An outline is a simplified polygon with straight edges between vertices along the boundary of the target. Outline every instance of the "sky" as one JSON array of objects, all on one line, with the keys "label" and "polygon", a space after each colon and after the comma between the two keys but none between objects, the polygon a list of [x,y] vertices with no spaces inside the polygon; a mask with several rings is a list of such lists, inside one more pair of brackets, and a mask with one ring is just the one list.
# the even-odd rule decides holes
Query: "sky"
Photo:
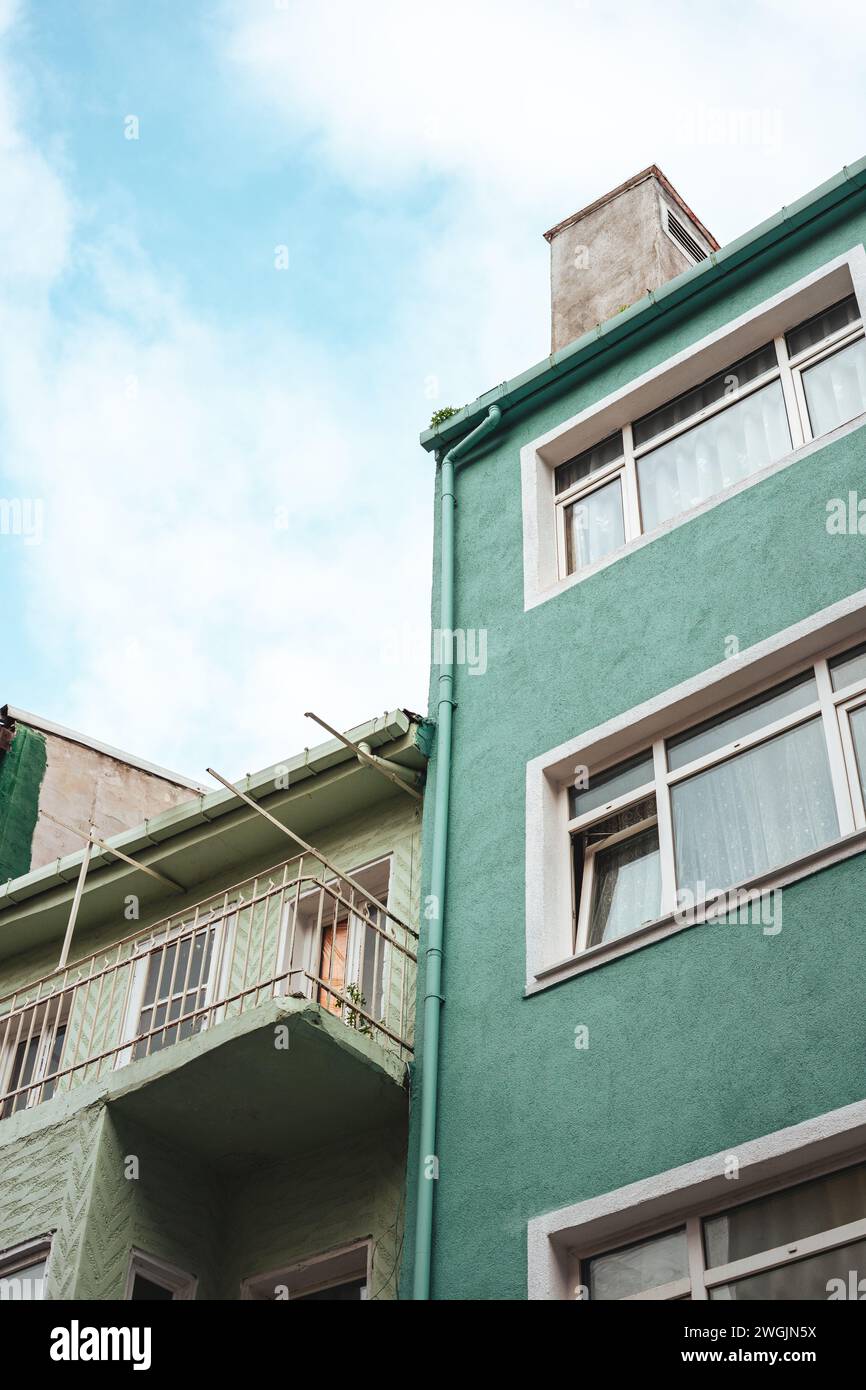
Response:
[{"label": "sky", "polygon": [[311,709],[342,729],[398,706],[427,709],[433,461],[417,444],[433,410],[465,403],[549,352],[548,250],[542,231],[654,162],[723,245],[866,153],[866,10],[849,0],[734,0],[717,12],[691,3],[601,5],[593,0],[438,0],[436,6],[380,0],[0,0],[0,452],[2,640],[0,699],[203,781],[208,764],[233,777],[276,763],[325,737],[303,714]]}]

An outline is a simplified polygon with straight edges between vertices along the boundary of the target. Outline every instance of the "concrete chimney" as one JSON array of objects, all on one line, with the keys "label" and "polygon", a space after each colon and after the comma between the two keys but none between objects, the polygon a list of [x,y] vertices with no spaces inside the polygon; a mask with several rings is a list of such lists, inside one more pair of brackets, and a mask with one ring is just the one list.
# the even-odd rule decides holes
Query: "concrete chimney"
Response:
[{"label": "concrete chimney", "polygon": [[656,165],[652,165],[545,233],[551,249],[552,352],[557,351],[708,256],[718,245]]}]

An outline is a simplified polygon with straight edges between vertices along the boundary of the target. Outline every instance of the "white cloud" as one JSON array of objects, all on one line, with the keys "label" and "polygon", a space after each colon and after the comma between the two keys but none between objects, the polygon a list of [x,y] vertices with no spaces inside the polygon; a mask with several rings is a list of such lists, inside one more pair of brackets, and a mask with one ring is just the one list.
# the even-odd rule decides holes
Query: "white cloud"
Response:
[{"label": "white cloud", "polygon": [[[248,324],[230,332],[191,313],[178,286],[163,284],[128,228],[79,218],[69,188],[28,141],[8,99],[13,74],[0,68],[0,180],[15,192],[15,209],[0,219],[0,262],[14,273],[3,276],[0,380],[6,488],[44,500],[44,540],[21,558],[26,619],[55,664],[57,698],[40,712],[140,754],[201,776],[208,761],[231,775],[275,762],[322,736],[302,715],[310,707],[346,727],[397,703],[423,703],[427,692],[424,637],[400,664],[382,661],[388,635],[408,625],[423,632],[429,609],[429,516],[413,508],[400,468],[374,430],[359,438],[354,409],[326,357],[290,333]],[[72,259],[87,291],[60,314],[51,297]],[[28,704],[7,662],[5,700]]]},{"label": "white cloud", "polygon": [[653,6],[631,0],[612,6],[592,0],[441,0],[434,8],[392,0],[333,0],[327,5],[224,0],[224,57],[228,74],[254,110],[293,141],[303,140],[343,180],[365,193],[431,190],[430,243],[418,262],[400,329],[407,342],[424,337],[430,371],[446,381],[442,402],[460,404],[548,352],[546,228],[652,162],[658,163],[721,242],[730,240],[859,156],[866,115],[866,92],[861,79],[866,33],[862,7],[851,0],[831,0],[819,10],[802,0],[733,5],[717,15],[684,0]]},{"label": "white cloud", "polygon": [[[27,619],[55,660],[57,699],[43,714],[199,775],[206,761],[235,773],[278,760],[319,735],[301,716],[308,707],[345,726],[399,701],[424,706],[432,470],[415,448],[413,431],[436,406],[461,403],[542,356],[547,349],[547,265],[543,229],[649,162],[658,161],[709,226],[726,240],[856,156],[866,98],[860,77],[864,31],[859,7],[794,3],[731,7],[716,19],[692,4],[606,6],[563,0],[443,0],[433,8],[385,0],[227,3],[220,35],[226,102],[242,100],[276,139],[316,152],[325,173],[384,200],[429,189],[428,214],[394,284],[384,328],[359,358],[336,361],[283,325],[240,322],[233,332],[190,311],[181,283],[156,272],[126,223],[99,223],[75,202],[73,177],[28,140],[9,60],[0,69],[0,313],[0,397],[4,418],[4,474],[45,501],[45,543],[27,553]],[[61,314],[54,294],[70,267],[89,293]],[[0,34],[18,6],[0,0]],[[5,698],[25,704],[8,669]]]},{"label": "white cloud", "polygon": [[[247,78],[251,97],[285,118],[287,130],[303,126],[343,177],[362,186],[447,175],[488,193],[500,213],[530,208],[538,232],[653,160],[685,184],[685,195],[713,201],[705,216],[728,238],[858,154],[845,144],[859,138],[866,98],[858,74],[866,35],[861,5],[834,0],[821,7],[775,2],[731,6],[717,16],[683,0],[652,7],[630,0],[612,7],[590,0],[441,0],[434,8],[389,0],[332,0],[326,7],[289,0],[285,6],[228,2],[228,56],[234,71]],[[748,122],[730,121],[730,138],[692,141],[695,129],[706,132],[708,113],[779,113],[782,138],[769,146]]]}]

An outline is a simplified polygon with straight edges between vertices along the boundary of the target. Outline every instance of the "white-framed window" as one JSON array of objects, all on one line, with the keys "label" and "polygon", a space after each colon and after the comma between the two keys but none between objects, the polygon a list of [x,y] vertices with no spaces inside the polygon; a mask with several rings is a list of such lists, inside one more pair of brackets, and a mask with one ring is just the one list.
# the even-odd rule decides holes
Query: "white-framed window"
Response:
[{"label": "white-framed window", "polygon": [[361,1301],[368,1300],[371,1276],[372,1244],[371,1239],[363,1239],[337,1249],[299,1261],[278,1270],[246,1279],[241,1286],[241,1299],[249,1301]]},{"label": "white-framed window", "polygon": [[851,294],[774,338],[663,405],[629,423],[554,470],[561,578],[580,571],[622,549],[627,542],[651,531],[766,468],[795,449],[866,412],[866,344],[861,314],[855,295]]},{"label": "white-framed window", "polygon": [[18,1012],[12,1019],[0,1020],[0,1120],[52,1097],[56,1087],[68,1026],[72,991],[65,991]]},{"label": "white-framed window", "polygon": [[[866,588],[692,677],[526,761],[525,862],[526,995],[530,995],[711,918],[754,924],[782,905],[776,890],[866,850]],[[801,818],[795,826],[779,811],[775,768],[790,790],[810,766],[815,777]],[[711,814],[695,823],[695,809],[705,797],[712,810],[744,788],[742,810],[710,845]],[[748,833],[735,840],[735,827]]]},{"label": "white-framed window", "polygon": [[0,1252],[0,1301],[44,1300],[49,1260],[51,1248],[51,1238],[49,1234],[26,1242],[9,1250]]},{"label": "white-framed window", "polygon": [[[801,1122],[635,1180],[530,1218],[527,1223],[527,1281],[530,1300],[597,1300],[606,1298],[748,1300],[758,1298],[861,1298],[866,1290],[866,1260],[859,1246],[866,1241],[866,1101],[858,1101]],[[822,1268],[816,1261],[831,1255],[838,1268]],[[689,1262],[683,1264],[683,1234]]]},{"label": "white-framed window", "polygon": [[866,1161],[796,1182],[776,1187],[758,1196],[691,1214],[633,1240],[620,1240],[612,1247],[571,1249],[569,1281],[578,1298],[591,1301],[792,1301],[826,1301],[831,1298],[859,1297],[860,1280],[866,1279]]},{"label": "white-framed window", "polygon": [[130,1255],[124,1299],[128,1301],[195,1301],[198,1281],[196,1277],[166,1261],[137,1249],[133,1249]]},{"label": "white-framed window", "polygon": [[835,430],[855,429],[866,411],[866,345],[862,313],[866,300],[866,251],[859,246],[521,448],[525,609],[535,606],[755,482],[815,452],[821,440]]},{"label": "white-framed window", "polygon": [[764,680],[748,697],[729,700],[703,718],[675,727],[632,755],[598,767],[582,766],[570,791],[568,830],[573,850],[576,954],[633,933],[666,913],[696,909],[724,900],[730,893],[825,848],[866,825],[866,643],[858,643],[801,664],[783,679]]},{"label": "white-framed window", "polygon": [[217,1001],[226,995],[233,934],[236,919],[232,903],[210,913],[199,922],[189,922],[159,933],[137,944],[130,975],[124,1023],[124,1041],[127,1045],[118,1054],[116,1067],[150,1055],[199,1032],[218,1019]]},{"label": "white-framed window", "polygon": [[[384,936],[369,923],[380,924],[381,914],[346,881],[328,879],[324,889],[309,885],[296,899],[288,897],[281,919],[280,973],[286,980],[277,986],[280,991],[307,994],[337,1016],[346,1014],[338,996],[349,994],[363,1011],[377,1019],[383,1014],[390,951]],[[352,878],[377,900],[388,907],[392,867],[390,855],[351,870]],[[360,911],[352,911],[348,904],[358,905]]]}]

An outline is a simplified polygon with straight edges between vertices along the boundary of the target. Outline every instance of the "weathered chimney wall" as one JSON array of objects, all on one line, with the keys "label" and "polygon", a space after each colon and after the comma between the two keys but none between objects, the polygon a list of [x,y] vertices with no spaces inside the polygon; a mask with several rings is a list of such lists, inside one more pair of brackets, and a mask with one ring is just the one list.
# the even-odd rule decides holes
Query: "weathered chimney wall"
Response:
[{"label": "weathered chimney wall", "polygon": [[562,348],[696,263],[696,256],[683,249],[667,231],[669,213],[696,245],[699,257],[717,248],[718,243],[696,218],[656,166],[652,166],[544,234],[551,247],[551,290],[552,352]]}]

